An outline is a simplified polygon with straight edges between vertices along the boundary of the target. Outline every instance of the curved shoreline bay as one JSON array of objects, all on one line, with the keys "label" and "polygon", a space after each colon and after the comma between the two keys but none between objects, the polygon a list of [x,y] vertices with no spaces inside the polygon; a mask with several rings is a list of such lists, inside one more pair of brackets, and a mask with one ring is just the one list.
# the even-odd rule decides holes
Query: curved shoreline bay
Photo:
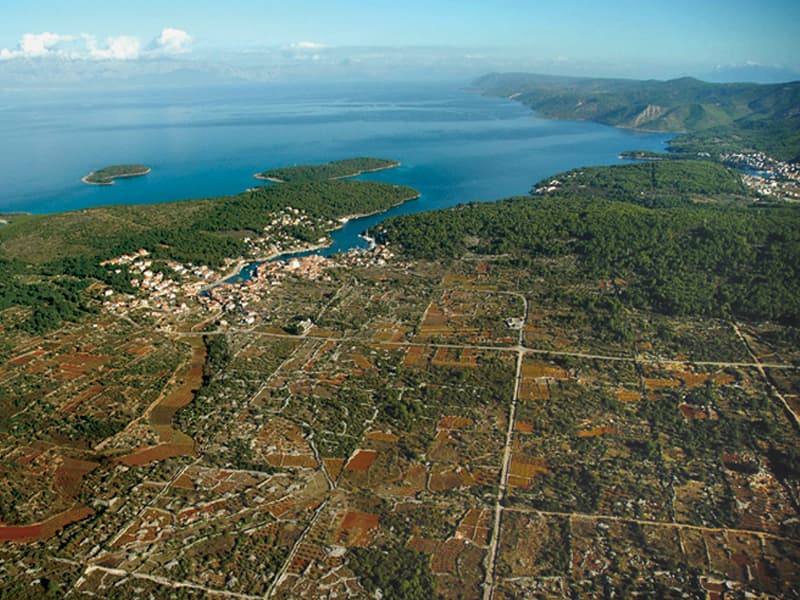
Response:
[{"label": "curved shoreline bay", "polygon": [[[623,163],[616,155],[630,149],[662,151],[671,135],[639,133],[591,123],[540,119],[521,103],[488,97],[461,89],[462,83],[406,83],[257,85],[209,90],[207,94],[191,96],[193,111],[179,114],[171,108],[187,99],[177,90],[129,93],[121,104],[112,96],[96,99],[104,110],[91,115],[70,109],[82,105],[86,95],[76,93],[50,112],[52,125],[37,131],[38,144],[28,135],[27,112],[0,111],[0,130],[7,131],[6,144],[14,149],[0,168],[5,187],[0,212],[52,213],[112,204],[152,204],[183,199],[228,196],[254,186],[253,174],[293,164],[322,164],[334,158],[366,156],[391,158],[403,164],[390,170],[362,174],[360,178],[405,185],[419,190],[423,197],[415,210],[437,209],[468,201],[487,201],[528,192],[534,181],[580,166]],[[127,178],[122,186],[81,185],[76,179],[98,166],[125,162],[131,156],[149,157],[159,167],[146,177]],[[47,165],[48,178],[36,178],[30,165]],[[28,105],[44,101],[33,96]]]}]

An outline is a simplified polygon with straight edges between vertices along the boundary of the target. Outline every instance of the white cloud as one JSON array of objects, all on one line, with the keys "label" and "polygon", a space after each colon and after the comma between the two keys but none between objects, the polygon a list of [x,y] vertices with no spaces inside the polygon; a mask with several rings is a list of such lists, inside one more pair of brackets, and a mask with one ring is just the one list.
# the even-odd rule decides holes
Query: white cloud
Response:
[{"label": "white cloud", "polygon": [[308,41],[301,41],[289,45],[289,48],[295,50],[315,50],[324,49],[328,47],[327,45],[319,43]]},{"label": "white cloud", "polygon": [[86,43],[86,58],[98,60],[133,60],[139,58],[141,54],[141,44],[138,38],[130,36],[117,36],[107,38],[104,46],[99,46],[94,36],[84,34],[82,37]]},{"label": "white cloud", "polygon": [[25,34],[20,43],[20,49],[23,54],[30,57],[43,56],[52,51],[61,43],[71,41],[73,37],[46,32],[39,34]]},{"label": "white cloud", "polygon": [[62,44],[75,40],[74,36],[62,35],[48,32],[44,32],[39,34],[29,33],[24,34],[16,49],[11,50],[4,48],[0,51],[0,58],[5,60],[22,57],[29,58],[42,57],[53,54],[64,54],[58,47]]},{"label": "white cloud", "polygon": [[55,56],[79,60],[134,60],[140,58],[176,55],[189,52],[192,38],[186,31],[165,27],[147,48],[143,49],[141,41],[138,37],[125,35],[107,37],[102,44],[98,41],[96,36],[84,33],[79,36],[64,35],[47,32],[37,34],[33,33],[24,34],[15,49],[0,48],[0,60],[9,60],[17,58],[39,58]]},{"label": "white cloud", "polygon": [[165,28],[157,38],[150,44],[149,51],[153,53],[174,55],[175,54],[183,54],[190,51],[190,46],[193,40],[190,34],[183,30],[172,28]]}]

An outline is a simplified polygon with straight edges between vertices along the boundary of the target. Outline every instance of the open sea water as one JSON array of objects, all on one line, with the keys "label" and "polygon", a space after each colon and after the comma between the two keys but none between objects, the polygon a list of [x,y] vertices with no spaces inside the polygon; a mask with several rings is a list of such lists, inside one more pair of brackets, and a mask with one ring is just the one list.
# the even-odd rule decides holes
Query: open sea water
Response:
[{"label": "open sea water", "polygon": [[[620,151],[635,149],[663,151],[670,135],[633,132],[586,122],[557,121],[538,118],[526,106],[508,99],[485,97],[465,89],[464,82],[421,83],[366,83],[228,85],[223,87],[95,93],[71,92],[39,94],[7,93],[0,102],[0,212],[50,213],[101,205],[151,203],[237,193],[261,183],[251,177],[254,173],[281,166],[322,162],[348,157],[370,156],[400,160],[401,168],[366,175],[362,178],[406,185],[421,191],[422,197],[381,215],[354,220],[335,234],[333,252],[362,244],[357,234],[388,216],[446,207],[469,201],[487,201],[527,193],[538,180],[574,167],[618,163]],[[96,168],[119,163],[144,163],[153,169],[146,177],[119,180],[114,186],[87,186],[79,178]]]}]

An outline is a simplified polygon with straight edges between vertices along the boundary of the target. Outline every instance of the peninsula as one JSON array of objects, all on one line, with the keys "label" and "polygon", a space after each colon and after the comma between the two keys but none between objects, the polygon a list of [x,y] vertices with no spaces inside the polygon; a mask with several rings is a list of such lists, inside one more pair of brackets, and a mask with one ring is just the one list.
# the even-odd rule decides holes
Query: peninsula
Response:
[{"label": "peninsula", "polygon": [[151,173],[151,168],[140,164],[126,164],[124,165],[114,165],[105,167],[96,171],[92,171],[81,179],[82,182],[91,185],[113,185],[115,179],[121,178],[143,176]]},{"label": "peninsula", "polygon": [[518,73],[493,73],[478,79],[473,85],[484,94],[511,98],[528,106],[544,118],[586,120],[618,127],[680,134],[669,142],[670,151],[695,154],[699,153],[764,152],[779,160],[795,162],[800,158],[800,121],[796,108],[800,99],[800,82],[767,85],[750,83],[720,84],[710,83],[687,77],[665,81],[563,77]]},{"label": "peninsula", "polygon": [[386,170],[398,167],[401,163],[397,161],[384,159],[359,157],[334,161],[325,164],[296,166],[274,169],[256,174],[255,178],[276,183],[289,183],[321,181],[352,178],[365,173]]}]

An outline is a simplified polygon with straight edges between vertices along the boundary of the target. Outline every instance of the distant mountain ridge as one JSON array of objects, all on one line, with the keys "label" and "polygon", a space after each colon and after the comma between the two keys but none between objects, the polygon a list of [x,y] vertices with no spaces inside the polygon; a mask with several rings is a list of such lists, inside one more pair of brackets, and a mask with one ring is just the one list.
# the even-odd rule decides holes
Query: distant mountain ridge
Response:
[{"label": "distant mountain ridge", "polygon": [[797,160],[800,156],[800,82],[771,84],[737,83],[710,83],[687,77],[666,81],[564,77],[516,73],[495,73],[479,78],[473,85],[488,95],[515,97],[544,117],[577,120],[588,120],[614,126],[653,131],[691,134],[675,139],[674,149],[717,151],[754,149],[764,151],[784,160]]}]

